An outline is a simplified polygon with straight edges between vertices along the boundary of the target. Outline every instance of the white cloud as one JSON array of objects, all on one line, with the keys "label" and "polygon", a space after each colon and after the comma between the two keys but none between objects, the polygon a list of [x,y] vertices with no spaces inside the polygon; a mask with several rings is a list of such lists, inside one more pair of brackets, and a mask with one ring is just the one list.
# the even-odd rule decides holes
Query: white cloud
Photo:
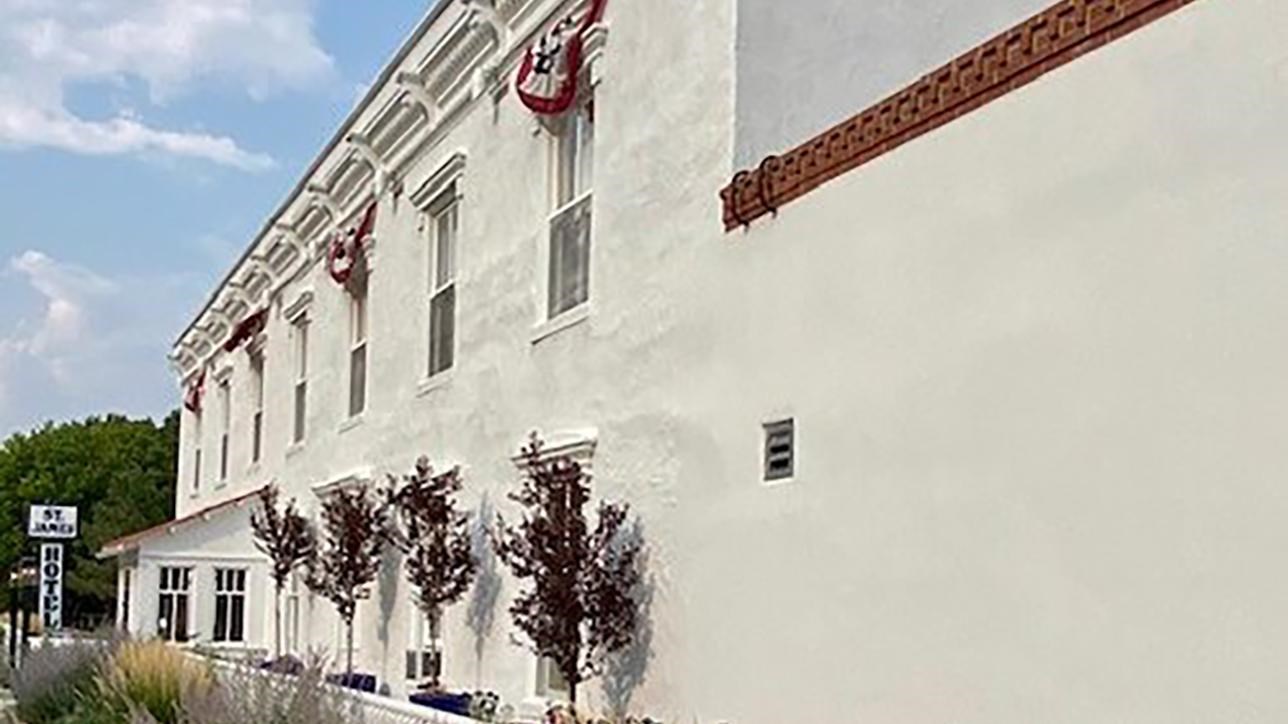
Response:
[{"label": "white cloud", "polygon": [[199,81],[225,82],[259,99],[279,90],[308,87],[332,78],[334,62],[319,46],[313,31],[313,0],[0,0],[0,145],[56,148],[86,154],[122,154],[150,152],[200,159],[249,171],[271,167],[271,158],[242,149],[232,138],[203,131],[154,128],[140,119],[138,111],[118,111],[114,116],[96,119],[81,117],[68,108],[66,95],[70,86],[87,83],[123,86],[130,81],[142,81],[153,103],[159,104],[190,91]]},{"label": "white cloud", "polygon": [[165,341],[196,302],[193,290],[201,289],[194,279],[175,277],[108,277],[33,250],[16,255],[0,268],[0,275],[19,282],[4,281],[14,309],[1,320],[9,328],[0,328],[0,440],[12,431],[38,424],[44,420],[76,417],[110,410],[136,414],[161,414],[174,402],[165,361]]},{"label": "white cloud", "polygon": [[9,261],[11,270],[25,276],[30,286],[45,298],[45,312],[40,324],[25,337],[11,339],[9,345],[14,350],[45,358],[57,369],[60,354],[76,345],[85,331],[85,306],[96,297],[114,294],[117,288],[112,282],[89,271],[75,266],[60,264],[38,251],[27,251]]}]

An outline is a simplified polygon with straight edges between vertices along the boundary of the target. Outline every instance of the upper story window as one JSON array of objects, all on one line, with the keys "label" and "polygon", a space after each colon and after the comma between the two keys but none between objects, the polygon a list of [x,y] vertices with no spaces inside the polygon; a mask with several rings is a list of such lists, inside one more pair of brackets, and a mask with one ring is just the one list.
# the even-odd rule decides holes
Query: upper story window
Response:
[{"label": "upper story window", "polygon": [[432,257],[430,277],[429,377],[449,370],[454,364],[456,301],[456,276],[460,205],[456,191],[456,184],[452,184],[434,201],[429,210],[432,239]]},{"label": "upper story window", "polygon": [[293,428],[292,441],[297,444],[303,442],[306,433],[307,407],[309,336],[309,320],[305,315],[292,322],[292,339],[294,363],[293,371]]},{"label": "upper story window", "polygon": [[200,491],[202,475],[202,458],[203,414],[199,411],[193,413],[192,422],[192,433],[194,441],[193,454],[192,489],[194,495]]},{"label": "upper story window", "polygon": [[367,387],[368,341],[368,290],[364,283],[351,290],[349,299],[350,334],[349,365],[349,391],[348,412],[350,417],[355,417],[365,412]]},{"label": "upper story window", "polygon": [[231,396],[231,381],[226,378],[218,384],[218,400],[220,420],[220,456],[219,479],[221,483],[228,479],[229,467],[231,412],[232,401]]},{"label": "upper story window", "polygon": [[550,220],[547,315],[553,318],[588,301],[591,234],[591,217],[594,157],[594,102],[588,98],[559,121],[554,142],[554,164],[553,173],[555,209]]},{"label": "upper story window", "polygon": [[253,352],[250,358],[250,371],[252,403],[252,425],[251,458],[252,464],[261,461],[262,453],[264,418],[264,355],[260,352]]}]

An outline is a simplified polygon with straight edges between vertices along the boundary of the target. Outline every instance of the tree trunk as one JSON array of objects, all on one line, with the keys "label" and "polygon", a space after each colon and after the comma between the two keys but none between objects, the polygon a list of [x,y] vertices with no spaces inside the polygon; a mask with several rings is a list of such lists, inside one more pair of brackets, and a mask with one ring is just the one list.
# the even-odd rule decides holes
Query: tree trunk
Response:
[{"label": "tree trunk", "polygon": [[441,690],[441,675],[443,664],[441,648],[439,643],[441,614],[435,606],[428,614],[431,642],[431,655],[435,666],[432,671],[430,684],[432,689]]},{"label": "tree trunk", "polygon": [[351,617],[346,620],[346,678],[351,680],[354,670],[353,666],[354,640],[354,619]]},{"label": "tree trunk", "polygon": [[282,630],[283,626],[281,601],[282,595],[282,585],[277,585],[275,589],[275,630],[274,659],[280,659],[282,655]]}]

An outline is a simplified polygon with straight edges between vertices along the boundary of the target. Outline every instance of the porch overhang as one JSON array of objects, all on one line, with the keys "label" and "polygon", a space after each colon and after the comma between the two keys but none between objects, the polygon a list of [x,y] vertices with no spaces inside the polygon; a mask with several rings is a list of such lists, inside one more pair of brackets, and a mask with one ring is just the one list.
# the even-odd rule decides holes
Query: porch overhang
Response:
[{"label": "porch overhang", "polygon": [[180,518],[163,523],[129,535],[123,536],[108,542],[97,552],[97,558],[102,559],[114,558],[138,549],[145,541],[165,535],[174,535],[184,528],[206,522],[219,515],[242,507],[261,494],[268,486],[263,486],[245,494],[223,501]]}]

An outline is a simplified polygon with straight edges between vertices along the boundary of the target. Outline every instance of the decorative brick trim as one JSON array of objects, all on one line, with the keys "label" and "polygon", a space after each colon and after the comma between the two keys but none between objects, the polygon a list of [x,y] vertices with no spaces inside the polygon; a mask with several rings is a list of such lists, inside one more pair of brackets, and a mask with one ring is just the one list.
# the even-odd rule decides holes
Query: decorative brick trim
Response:
[{"label": "decorative brick trim", "polygon": [[746,225],[823,184],[1039,78],[1045,74],[1190,3],[1195,0],[1064,0],[961,56],[845,122],[834,127],[781,156],[769,156],[754,170],[741,170],[721,193],[726,231]]}]

